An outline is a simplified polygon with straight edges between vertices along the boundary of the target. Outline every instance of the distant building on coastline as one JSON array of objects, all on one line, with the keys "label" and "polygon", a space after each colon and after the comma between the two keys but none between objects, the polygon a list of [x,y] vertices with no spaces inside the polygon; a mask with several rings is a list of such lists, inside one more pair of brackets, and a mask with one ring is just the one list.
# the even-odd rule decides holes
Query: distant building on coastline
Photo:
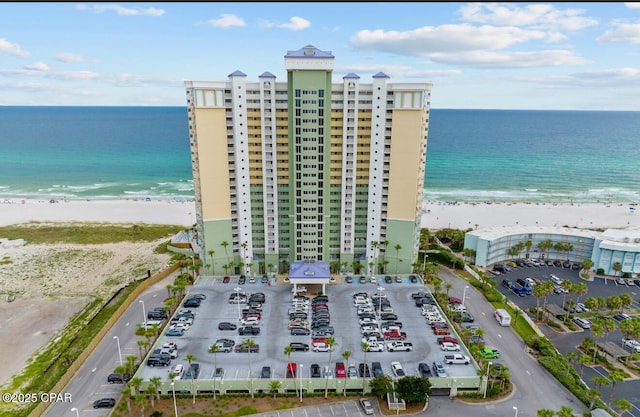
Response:
[{"label": "distant building on coastline", "polygon": [[235,70],[226,81],[185,81],[197,221],[203,264],[213,264],[205,273],[265,273],[278,270],[287,271],[291,262],[320,261],[341,265],[343,270],[352,270],[355,261],[362,266],[362,273],[374,272],[370,265],[384,264],[387,273],[409,273],[417,259],[428,131],[431,87],[430,83],[392,83],[385,73],[374,74],[371,83],[362,83],[358,75],[349,72],[339,83],[332,82],[334,55],[310,45],[288,52],[284,58],[288,78],[281,83],[268,71],[260,75],[257,82],[248,81],[244,73]]},{"label": "distant building on coastline", "polygon": [[[485,267],[507,260],[525,258],[568,261],[581,264],[584,259],[591,259],[594,263],[592,271],[603,270],[606,275],[619,275],[627,273],[636,278],[640,273],[640,229],[633,228],[623,229],[608,229],[602,232],[592,230],[563,227],[545,227],[507,226],[474,230],[465,234],[464,248],[475,250],[475,265]],[[564,249],[560,246],[542,250],[537,246],[544,241],[550,241],[554,244],[559,243],[565,244]],[[511,252],[513,247],[531,241],[530,249],[525,248],[517,254]],[[620,264],[620,272],[613,269],[616,263]]]}]

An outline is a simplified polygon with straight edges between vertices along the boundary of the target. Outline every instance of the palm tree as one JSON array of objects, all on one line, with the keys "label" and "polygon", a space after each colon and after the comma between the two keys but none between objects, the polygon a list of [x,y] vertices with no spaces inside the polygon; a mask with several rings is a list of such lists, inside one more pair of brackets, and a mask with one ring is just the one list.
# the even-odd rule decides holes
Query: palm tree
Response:
[{"label": "palm tree", "polygon": [[399,244],[397,244],[393,247],[396,251],[396,270],[395,274],[397,275],[398,273],[399,261],[400,263],[399,254],[399,250],[403,249],[401,248],[403,247]]},{"label": "palm tree", "polygon": [[242,253],[242,266],[243,274],[246,274],[245,268],[247,263],[246,252],[248,245],[248,241],[247,243],[246,241],[241,243]]},{"label": "palm tree", "polygon": [[593,362],[595,365],[596,361],[596,357],[598,349],[597,342],[598,339],[604,335],[604,329],[602,325],[600,325],[597,321],[593,323],[592,324],[591,329],[591,333],[595,340],[594,347],[594,351]]},{"label": "palm tree", "polygon": [[530,252],[531,247],[533,246],[533,242],[530,240],[528,240],[524,242],[524,245],[526,249],[526,258],[529,258]]},{"label": "palm tree", "polygon": [[[329,352],[327,368],[331,370],[331,362],[332,352],[334,348],[337,344],[335,337],[331,336],[330,336],[325,339],[325,343],[329,346]],[[325,399],[328,398],[328,384],[329,380],[328,375],[325,375],[325,396],[324,394]]]},{"label": "palm tree", "polygon": [[[291,354],[294,350],[290,347],[292,346],[286,345],[283,352],[287,357],[288,358],[287,373],[289,370],[289,364],[291,364]],[[294,389],[296,393],[296,396],[299,396],[298,388],[296,383],[297,375],[293,375]]]},{"label": "palm tree", "polygon": [[621,293],[619,296],[621,303],[620,312],[623,312],[625,307],[630,306],[632,305],[633,301],[629,293],[624,292],[626,293]]},{"label": "palm tree", "polygon": [[208,251],[208,253],[211,259],[212,275],[214,275],[215,271],[213,255],[215,254],[215,250],[212,249]]},{"label": "palm tree", "polygon": [[615,406],[619,409],[621,415],[631,410],[632,408],[632,404],[627,400],[623,398],[619,398],[621,399],[618,399],[613,402]]},{"label": "palm tree", "polygon": [[[351,357],[351,352],[347,350],[346,350],[342,352],[341,356],[345,359],[345,362],[348,366],[350,355]],[[345,378],[343,389],[343,395],[346,396],[346,387],[347,379]]]},{"label": "palm tree", "polygon": [[595,388],[597,390],[601,393],[602,387],[605,386],[609,385],[610,381],[607,377],[599,375],[591,377],[593,378],[590,379],[594,382]]},{"label": "palm tree", "polygon": [[134,355],[127,355],[125,358],[125,365],[128,373],[133,376],[135,373],[137,357]]},{"label": "palm tree", "polygon": [[248,354],[249,375],[250,383],[251,399],[255,398],[254,394],[253,383],[252,375],[251,362],[251,353],[255,345],[255,341],[250,338],[245,340],[242,344],[243,347],[247,348]]},{"label": "palm tree", "polygon": [[536,315],[535,319],[539,321],[539,315],[540,305],[539,307],[540,298],[544,296],[545,294],[545,287],[542,285],[534,285],[532,289],[532,293],[533,295],[536,299]]},{"label": "palm tree", "polygon": [[616,273],[613,275],[617,276],[617,275],[622,269],[622,264],[619,262],[615,262],[612,266],[612,270]]},{"label": "palm tree", "polygon": [[383,258],[383,263],[386,259],[386,251],[390,243],[389,241],[385,239],[384,241],[380,242],[380,245],[384,247]]},{"label": "palm tree", "polygon": [[[213,353],[214,357],[214,374],[217,369],[217,352],[218,352],[220,348],[217,344],[213,343],[210,347],[208,351],[209,353]],[[216,397],[215,378],[214,376],[213,385],[213,398],[215,401]]]},{"label": "palm tree", "polygon": [[224,248],[225,254],[225,256],[227,260],[227,265],[231,264],[229,259],[227,247],[229,246],[229,243],[227,241],[223,241],[219,244]]},{"label": "palm tree", "polygon": [[579,301],[581,296],[585,295],[588,291],[588,289],[587,285],[583,282],[578,282],[580,283],[575,284],[574,289],[574,291],[573,291],[576,296],[576,305]]},{"label": "palm tree", "polygon": [[537,417],[553,417],[555,414],[556,413],[552,410],[548,409],[541,409],[537,410]]},{"label": "palm tree", "polygon": [[154,394],[158,401],[160,401],[160,398],[159,389],[162,383],[162,378],[158,376],[156,376],[149,379],[149,389],[153,392],[150,396],[151,398],[151,406],[154,407]]},{"label": "palm tree", "polygon": [[572,408],[567,406],[561,406],[561,409],[555,414],[559,417],[574,417],[574,414]]},{"label": "palm tree", "polygon": [[[450,289],[454,286],[451,283],[447,282],[446,282],[444,286],[445,286],[447,296],[449,296],[449,293]],[[464,304],[464,299],[463,302]]]},{"label": "palm tree", "polygon": [[278,391],[282,384],[279,380],[272,380],[269,385],[270,394],[272,392],[274,400],[276,397],[276,395]]},{"label": "palm tree", "polygon": [[570,369],[572,366],[573,361],[578,359],[578,355],[577,353],[573,351],[569,351],[565,356],[568,363],[567,369],[566,370],[565,377],[567,377]]},{"label": "palm tree", "polygon": [[591,359],[589,356],[583,353],[583,354],[580,355],[578,359],[578,363],[580,368],[580,377],[582,380],[583,375],[584,367],[587,363],[590,363]]},{"label": "palm tree", "polygon": [[518,256],[518,255],[520,252],[519,248],[516,246],[512,246],[507,252],[508,255],[513,258]]},{"label": "palm tree", "polygon": [[138,340],[137,342],[138,348],[139,346],[140,360],[142,361],[146,352],[146,347],[149,346],[149,342],[148,342],[145,340]]},{"label": "palm tree", "polygon": [[[378,241],[373,241],[371,242],[371,246],[373,253],[373,262],[372,260],[374,267],[377,263],[377,251],[380,245]],[[371,275],[372,274],[376,274],[374,270],[370,270]]]},{"label": "palm tree", "polygon": [[194,387],[194,375],[192,371],[192,365],[193,361],[197,360],[195,356],[191,354],[187,354],[184,360],[188,360],[189,366],[188,371],[191,377],[191,388],[193,395],[193,402],[195,405],[195,401],[196,393]]},{"label": "palm tree", "polygon": [[366,370],[368,367],[366,360],[366,354],[369,350],[369,344],[366,342],[361,342],[361,347],[364,353],[364,359],[363,357],[364,366],[362,374],[362,393],[363,397],[365,395],[366,387],[365,383],[366,381],[365,376],[366,378]]},{"label": "palm tree", "polygon": [[590,402],[589,407],[590,411],[593,407],[597,399],[601,397],[601,392],[597,389],[591,389],[587,390],[586,395]]},{"label": "palm tree", "polygon": [[611,387],[609,399],[608,404],[610,408],[612,402],[615,388],[618,382],[620,382],[624,381],[624,378],[625,374],[620,370],[616,368],[614,368],[614,369],[610,371],[608,377],[611,382]]},{"label": "palm tree", "polygon": [[588,272],[594,265],[594,263],[591,259],[587,258],[583,260],[581,264],[581,268],[582,270]]}]

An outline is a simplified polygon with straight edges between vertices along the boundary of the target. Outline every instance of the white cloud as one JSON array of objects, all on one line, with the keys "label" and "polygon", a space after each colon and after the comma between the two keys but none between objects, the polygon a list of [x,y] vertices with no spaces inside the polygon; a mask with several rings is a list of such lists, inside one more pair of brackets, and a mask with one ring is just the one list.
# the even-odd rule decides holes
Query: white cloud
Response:
[{"label": "white cloud", "polygon": [[623,84],[629,82],[640,82],[640,69],[636,68],[613,68],[615,69],[610,69],[591,71],[587,71],[571,74],[570,77],[590,83],[603,84]]},{"label": "white cloud", "polygon": [[57,53],[54,57],[55,60],[67,63],[84,62],[89,61],[85,58],[79,55],[71,53],[63,52],[59,52],[61,53]]},{"label": "white cloud", "polygon": [[224,28],[235,27],[241,27],[246,26],[246,22],[241,18],[235,15],[231,14],[221,14],[219,19],[211,19],[206,22],[211,26]]},{"label": "white cloud", "polygon": [[377,30],[363,30],[356,33],[350,40],[351,44],[360,48],[411,56],[427,56],[432,53],[437,52],[445,53],[491,49],[502,49],[515,44],[533,40],[543,40],[549,36],[545,32],[521,29],[516,27],[474,26],[467,24],[448,24],[439,26],[427,26],[405,32]]},{"label": "white cloud", "polygon": [[457,53],[435,53],[426,55],[434,62],[452,65],[464,65],[483,68],[521,68],[551,66],[574,65],[579,65],[589,63],[588,59],[575,55],[573,52],[565,50],[542,50],[544,51],[522,52],[473,51]]},{"label": "white cloud", "polygon": [[25,51],[18,45],[10,42],[4,38],[0,38],[0,53],[3,53],[20,57],[25,57],[30,55],[29,52]]},{"label": "white cloud", "polygon": [[296,30],[301,30],[309,28],[311,26],[311,22],[303,18],[296,16],[290,18],[289,23],[282,23],[280,24],[268,21],[264,21],[259,25],[264,28],[270,28],[275,27],[283,29]]},{"label": "white cloud", "polygon": [[604,34],[596,39],[599,42],[605,43],[610,42],[623,42],[635,44],[640,43],[640,24],[631,24],[619,22],[613,22],[614,29],[606,30]]},{"label": "white cloud", "polygon": [[521,26],[528,26],[540,28],[547,28],[573,31],[596,25],[598,21],[594,18],[583,16],[586,10],[572,8],[561,10],[550,4],[529,4],[522,7],[518,4],[500,3],[470,3],[460,8],[459,12],[464,20],[480,23],[486,23],[498,25]]},{"label": "white cloud", "polygon": [[627,8],[632,9],[640,9],[640,2],[625,2],[624,4]]},{"label": "white cloud", "polygon": [[162,16],[165,12],[165,10],[151,7],[150,8],[134,7],[127,8],[119,5],[111,4],[102,4],[86,5],[80,4],[75,7],[79,10],[86,10],[95,13],[102,13],[106,11],[113,11],[120,16],[150,16],[155,17]]},{"label": "white cloud", "polygon": [[32,64],[26,65],[23,67],[27,70],[45,72],[50,70],[49,66],[41,62],[37,62]]}]

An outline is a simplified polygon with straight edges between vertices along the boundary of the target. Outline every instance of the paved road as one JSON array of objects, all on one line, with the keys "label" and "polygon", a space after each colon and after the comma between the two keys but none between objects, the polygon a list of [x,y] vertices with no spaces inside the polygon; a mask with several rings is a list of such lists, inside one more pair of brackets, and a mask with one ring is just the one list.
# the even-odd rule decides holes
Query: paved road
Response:
[{"label": "paved road", "polygon": [[558,411],[561,406],[570,406],[576,414],[586,411],[586,407],[537,363],[535,359],[526,353],[524,343],[510,327],[500,327],[493,316],[494,309],[476,289],[465,281],[459,278],[448,269],[442,268],[439,273],[440,278],[454,285],[448,294],[462,299],[466,285],[466,305],[478,324],[485,330],[486,345],[496,347],[502,353],[499,361],[508,367],[515,387],[513,394],[507,399],[497,403],[477,406],[473,409],[491,411],[492,415],[500,414],[505,415],[515,411],[512,407],[518,407],[518,417],[536,417],[538,409],[544,408]]},{"label": "paved road", "polygon": [[[124,385],[107,383],[107,377],[120,363],[117,342],[113,337],[118,335],[123,362],[126,362],[126,356],[135,355],[139,358],[139,351],[137,342],[140,338],[134,335],[137,323],[142,322],[144,318],[142,303],[136,303],[127,310],[116,324],[107,334],[70,382],[63,390],[64,393],[71,393],[72,403],[53,403],[43,415],[47,417],[68,417],[72,415],[71,408],[78,408],[80,416],[100,416],[105,414],[105,410],[93,410],[92,405],[94,400],[105,397],[120,398]],[[167,294],[166,285],[176,278],[172,275],[150,287],[142,293],[139,299],[144,301],[145,312],[162,305],[162,300]]]}]

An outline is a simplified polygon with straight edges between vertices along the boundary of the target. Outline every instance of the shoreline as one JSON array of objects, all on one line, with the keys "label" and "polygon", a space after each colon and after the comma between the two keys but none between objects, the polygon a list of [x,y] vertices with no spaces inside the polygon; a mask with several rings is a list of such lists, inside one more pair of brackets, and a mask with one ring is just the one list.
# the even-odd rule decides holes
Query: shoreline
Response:
[{"label": "shoreline", "polygon": [[[640,205],[619,203],[558,203],[490,202],[449,202],[427,201],[422,204],[421,227],[432,229],[451,228],[464,230],[514,226],[535,226],[574,227],[591,229],[598,228],[615,228],[640,227]],[[5,199],[0,201],[0,227],[30,222],[90,222],[167,224],[191,226],[195,223],[195,200],[153,199],[101,199],[91,200],[69,199],[65,200]]]}]

